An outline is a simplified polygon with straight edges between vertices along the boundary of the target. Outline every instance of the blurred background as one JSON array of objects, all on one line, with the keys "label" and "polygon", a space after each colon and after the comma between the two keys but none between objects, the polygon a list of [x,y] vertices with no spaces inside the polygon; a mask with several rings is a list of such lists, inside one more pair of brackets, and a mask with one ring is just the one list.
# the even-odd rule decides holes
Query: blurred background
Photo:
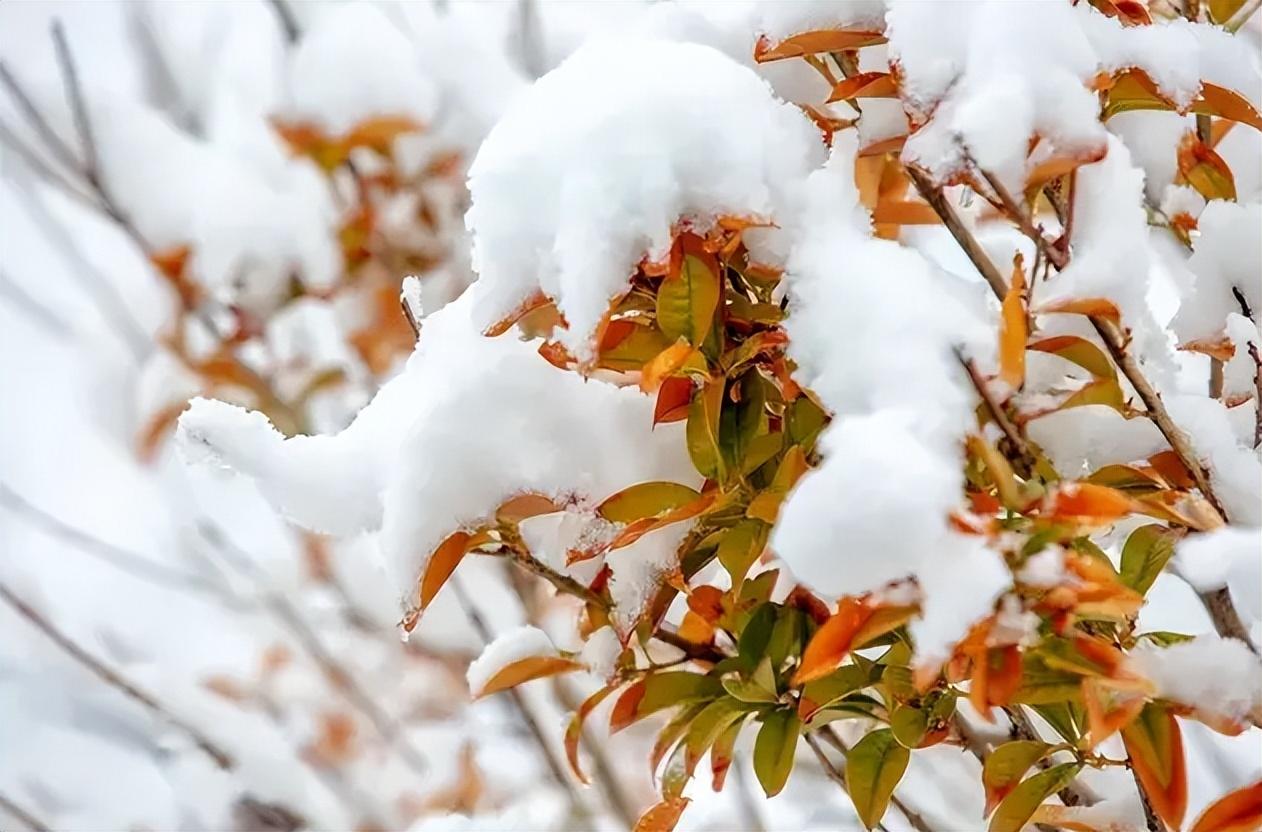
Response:
[{"label": "blurred background", "polygon": [[[0,829],[627,828],[654,797],[646,761],[650,731],[607,739],[599,717],[589,721],[592,787],[581,790],[566,771],[561,743],[565,717],[599,682],[570,676],[470,704],[464,668],[495,633],[531,621],[573,646],[575,609],[498,561],[468,563],[408,643],[398,638],[398,606],[369,539],[336,542],[290,528],[244,480],[185,465],[171,439],[176,419],[192,395],[217,397],[261,409],[286,434],[338,431],[401,365],[415,337],[398,304],[402,279],[417,275],[424,311],[438,309],[470,283],[463,176],[483,136],[519,91],[592,35],[630,29],[684,32],[750,61],[750,8],[628,2],[109,2],[0,4],[0,706]],[[700,794],[686,821],[691,827],[760,829],[774,810],[778,826],[851,824],[854,816],[832,788],[806,771],[772,804],[754,801],[743,759],[723,795]],[[775,68],[782,95],[805,83],[814,99],[824,91],[813,72]],[[931,787],[949,803],[953,785],[940,779]]]}]

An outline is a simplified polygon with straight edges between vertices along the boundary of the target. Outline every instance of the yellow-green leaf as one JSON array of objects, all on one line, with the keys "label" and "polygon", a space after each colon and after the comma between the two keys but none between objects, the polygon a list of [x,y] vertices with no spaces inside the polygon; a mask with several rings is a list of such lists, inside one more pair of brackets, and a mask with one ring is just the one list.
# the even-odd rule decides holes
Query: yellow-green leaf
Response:
[{"label": "yellow-green leaf", "polygon": [[772,712],[765,717],[756,739],[753,757],[754,770],[761,786],[768,797],[778,794],[783,788],[792,769],[801,727],[801,723],[795,711],[786,709]]},{"label": "yellow-green leaf", "polygon": [[1045,755],[1050,744],[1033,740],[1017,740],[1004,743],[996,748],[986,759],[983,765],[982,780],[986,796],[985,815],[989,815],[1002,800],[1014,789],[1031,766]]},{"label": "yellow-green leaf", "polygon": [[723,479],[725,470],[719,446],[719,421],[723,398],[723,382],[719,381],[705,386],[695,393],[689,407],[686,428],[686,443],[691,460],[700,474],[711,479]]},{"label": "yellow-green leaf", "polygon": [[702,259],[692,254],[684,254],[679,274],[665,277],[658,289],[656,311],[658,326],[672,343],[681,337],[694,346],[700,346],[708,332],[721,295],[719,275]]},{"label": "yellow-green leaf", "polygon": [[1030,343],[1028,349],[1056,355],[1085,369],[1097,378],[1108,379],[1116,379],[1116,371],[1112,363],[1100,348],[1085,338],[1072,335],[1060,335]]},{"label": "yellow-green leaf", "polygon": [[1173,554],[1175,539],[1170,529],[1158,524],[1149,524],[1134,530],[1128,538],[1122,549],[1121,560],[1121,581],[1142,595],[1147,592]]},{"label": "yellow-green leaf", "polygon": [[614,494],[603,501],[596,510],[604,518],[612,522],[629,523],[648,517],[654,517],[692,502],[702,496],[696,490],[678,483],[666,481],[655,481],[636,484]]},{"label": "yellow-green leaf", "polygon": [[739,585],[752,565],[762,553],[769,535],[770,526],[758,519],[748,518],[740,521],[730,528],[720,540],[717,550],[717,559],[729,574],[733,585]]},{"label": "yellow-green leaf", "polygon": [[1081,768],[1081,763],[1067,763],[1054,766],[1027,779],[1010,792],[1000,803],[990,821],[989,832],[1020,832],[1031,818],[1040,805],[1052,794],[1062,788],[1071,781]]},{"label": "yellow-green leaf", "polygon": [[860,819],[866,828],[871,829],[881,821],[896,787],[906,769],[910,759],[910,751],[898,743],[890,729],[882,729],[869,733],[847,753],[846,776],[848,790]]}]

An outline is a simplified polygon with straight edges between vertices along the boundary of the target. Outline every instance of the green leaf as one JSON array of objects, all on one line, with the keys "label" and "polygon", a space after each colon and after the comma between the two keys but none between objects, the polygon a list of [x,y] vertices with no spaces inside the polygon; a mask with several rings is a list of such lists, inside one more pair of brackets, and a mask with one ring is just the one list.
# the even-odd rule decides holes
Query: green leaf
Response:
[{"label": "green leaf", "polygon": [[667,707],[693,700],[711,698],[720,694],[723,689],[719,681],[709,676],[682,671],[673,671],[650,675],[645,680],[645,689],[643,697],[636,707],[637,717],[643,717]]},{"label": "green leaf", "polygon": [[990,813],[1016,786],[1032,766],[1045,755],[1051,746],[1047,743],[1033,740],[1017,740],[1000,744],[984,761],[982,773],[982,781],[986,796],[986,814]]},{"label": "green leaf", "polygon": [[710,269],[709,265],[695,255],[685,254],[678,275],[665,277],[658,288],[656,312],[658,326],[669,342],[673,342],[682,337],[695,346],[701,345],[708,331],[720,298],[720,283],[718,274]]},{"label": "green leaf", "polygon": [[766,654],[777,617],[777,606],[770,603],[763,603],[754,610],[741,632],[738,641],[738,653],[748,669],[756,668]]},{"label": "green leaf", "polygon": [[731,577],[732,585],[738,585],[744,578],[749,569],[765,548],[770,529],[769,525],[759,520],[748,518],[742,520],[730,528],[720,541],[717,550],[717,559]]},{"label": "green leaf", "polygon": [[691,724],[684,739],[686,750],[686,763],[689,773],[694,771],[697,763],[705,752],[712,746],[731,723],[749,712],[748,706],[736,699],[725,697],[711,702],[696,717]]},{"label": "green leaf", "polygon": [[1167,647],[1177,644],[1193,640],[1194,636],[1168,631],[1151,631],[1139,635],[1138,638],[1147,640],[1161,647]]},{"label": "green leaf", "polygon": [[909,749],[917,748],[927,732],[928,726],[928,715],[924,710],[906,705],[897,705],[890,716],[890,728],[896,740],[903,746]]},{"label": "green leaf", "polygon": [[661,481],[638,483],[620,491],[607,498],[598,506],[597,511],[603,518],[612,522],[627,523],[659,515],[697,500],[701,495],[695,490],[675,482]]},{"label": "green leaf", "polygon": [[655,776],[657,768],[672,746],[683,737],[692,721],[705,707],[704,703],[695,703],[679,709],[659,732],[654,744],[650,758],[650,774]]},{"label": "green leaf", "polygon": [[1027,779],[1010,792],[1000,803],[990,821],[989,832],[1019,832],[1025,826],[1039,806],[1051,795],[1069,783],[1083,766],[1077,763],[1067,763],[1054,766]]},{"label": "green leaf", "polygon": [[787,659],[800,657],[803,645],[807,635],[807,615],[797,608],[786,607],[781,610],[767,646],[767,655],[770,659],[772,667],[778,669],[782,667]]},{"label": "green leaf", "polygon": [[1121,560],[1121,581],[1142,595],[1147,592],[1173,554],[1175,541],[1174,536],[1168,528],[1158,524],[1149,524],[1135,529],[1128,538],[1122,549]]},{"label": "green leaf", "polygon": [[1031,651],[1025,651],[1022,662],[1023,666],[1020,684],[1013,697],[1013,702],[1019,704],[1039,705],[1060,703],[1080,696],[1081,675],[1058,668],[1051,668],[1038,655]]},{"label": "green leaf", "polygon": [[804,706],[806,713],[828,707],[847,695],[870,685],[878,678],[877,666],[871,665],[866,667],[855,664],[846,664],[826,676],[809,682],[804,686],[801,698],[804,703],[810,703]]},{"label": "green leaf", "polygon": [[743,713],[730,723],[715,741],[710,750],[710,754],[712,774],[712,790],[717,791],[722,789],[727,770],[732,762],[734,747],[743,725],[747,714]]},{"label": "green leaf", "polygon": [[725,456],[736,468],[741,468],[754,440],[767,429],[766,398],[762,377],[756,370],[752,370],[733,383],[733,389],[739,396],[739,400],[724,407],[720,422],[720,445]]},{"label": "green leaf", "polygon": [[740,600],[744,603],[752,602],[763,603],[768,600],[778,579],[779,569],[772,569],[760,573],[754,577],[746,580],[741,584]]},{"label": "green leaf", "polygon": [[1085,723],[1085,712],[1080,704],[1070,701],[1062,701],[1054,703],[1032,704],[1031,708],[1043,718],[1063,739],[1072,744],[1077,745],[1083,734],[1082,727]]},{"label": "green leaf", "polygon": [[704,386],[694,394],[689,406],[686,428],[686,442],[690,458],[699,473],[708,478],[720,480],[724,479],[726,468],[720,452],[719,437],[719,422],[723,399],[723,385],[721,381]]},{"label": "green leaf", "polygon": [[667,800],[680,797],[686,785],[691,778],[693,770],[688,764],[688,752],[686,742],[679,742],[671,753],[668,759],[662,774],[660,792],[662,797]]},{"label": "green leaf", "polygon": [[772,797],[782,790],[793,766],[797,743],[802,724],[795,711],[786,709],[771,712],[764,719],[755,742],[753,761],[755,773],[767,796]]},{"label": "green leaf", "polygon": [[737,676],[730,676],[723,679],[722,683],[725,690],[731,696],[743,702],[754,704],[776,703],[780,700],[775,691],[764,686],[754,679],[746,680]]},{"label": "green leaf", "polygon": [[828,420],[827,414],[816,405],[809,397],[801,395],[786,408],[787,431],[792,443],[801,445],[805,448],[810,448]]},{"label": "green leaf", "polygon": [[869,733],[847,753],[846,778],[848,790],[860,819],[866,828],[871,829],[881,821],[896,787],[907,768],[910,758],[910,751],[898,743],[890,729],[882,729]]},{"label": "green leaf", "polygon": [[1072,335],[1061,335],[1030,343],[1027,349],[1056,355],[1078,365],[1099,378],[1116,379],[1116,371],[1112,363],[1099,347],[1084,338]]},{"label": "green leaf", "polygon": [[638,371],[649,361],[670,346],[672,342],[666,339],[658,329],[645,326],[634,326],[630,335],[613,347],[600,355],[600,366],[609,369],[621,371]]}]

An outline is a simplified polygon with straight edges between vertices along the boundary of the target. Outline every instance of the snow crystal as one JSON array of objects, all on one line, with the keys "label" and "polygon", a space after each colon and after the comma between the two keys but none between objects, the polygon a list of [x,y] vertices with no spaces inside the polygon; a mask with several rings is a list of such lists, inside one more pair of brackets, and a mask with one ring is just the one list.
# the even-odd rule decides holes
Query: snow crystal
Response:
[{"label": "snow crystal", "polygon": [[1181,574],[1199,591],[1205,592],[1228,587],[1241,612],[1255,620],[1262,620],[1262,558],[1258,557],[1262,549],[1262,530],[1255,528],[1226,527],[1208,533],[1193,535],[1179,543],[1177,550],[1177,563]]},{"label": "snow crystal", "polygon": [[478,658],[468,666],[466,677],[470,692],[475,696],[479,695],[489,681],[498,673],[512,663],[533,657],[553,657],[558,655],[558,651],[546,633],[537,627],[525,625],[499,635],[483,649]]},{"label": "snow crystal", "polygon": [[589,337],[644,255],[660,260],[668,250],[673,225],[681,218],[703,229],[723,215],[782,220],[790,190],[824,154],[816,128],[794,107],[775,99],[758,75],[710,48],[691,44],[644,41],[587,44],[518,99],[488,136],[470,170],[471,208],[466,218],[473,237],[479,324],[484,327],[507,315],[537,289],[556,299],[570,326],[563,341],[576,355],[587,356]]},{"label": "snow crystal", "polygon": [[1142,642],[1129,656],[1129,662],[1136,671],[1153,682],[1159,696],[1205,711],[1239,719],[1262,707],[1262,664],[1246,645],[1238,640],[1203,634],[1193,640],[1164,647]]}]

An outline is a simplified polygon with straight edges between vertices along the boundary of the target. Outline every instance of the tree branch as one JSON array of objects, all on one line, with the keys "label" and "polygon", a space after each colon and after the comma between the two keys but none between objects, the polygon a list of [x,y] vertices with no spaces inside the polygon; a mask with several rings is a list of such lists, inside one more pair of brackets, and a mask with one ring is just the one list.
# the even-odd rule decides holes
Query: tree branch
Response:
[{"label": "tree branch", "polygon": [[990,286],[997,297],[1002,301],[1007,289],[1007,284],[1002,275],[990,260],[988,256],[946,198],[941,188],[933,184],[927,174],[911,165],[907,165],[906,170],[917,190],[927,203],[932,207],[983,278]]},{"label": "tree branch", "polygon": [[52,832],[51,828],[37,818],[30,812],[17,804],[4,794],[0,792],[0,809],[15,818],[33,832]]},{"label": "tree branch", "polygon": [[61,650],[106,684],[117,690],[184,734],[221,769],[227,770],[235,766],[232,757],[217,744],[191,724],[173,714],[151,695],[138,687],[74,642],[57,628],[46,618],[25,602],[4,583],[0,581],[0,599],[17,614],[41,632]]}]

